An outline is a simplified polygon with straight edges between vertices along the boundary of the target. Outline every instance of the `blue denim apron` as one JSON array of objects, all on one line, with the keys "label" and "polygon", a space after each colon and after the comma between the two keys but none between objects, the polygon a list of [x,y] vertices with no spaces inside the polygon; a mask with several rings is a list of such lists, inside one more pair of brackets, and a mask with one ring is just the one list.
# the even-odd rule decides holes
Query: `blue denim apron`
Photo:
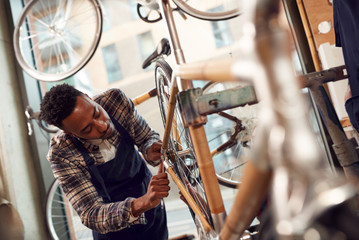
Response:
[{"label": "blue denim apron", "polygon": [[[147,192],[147,188],[152,176],[144,161],[135,148],[133,141],[126,130],[114,119],[110,117],[115,126],[117,131],[121,134],[121,140],[114,159],[98,166],[94,165],[94,160],[89,156],[88,151],[84,148],[82,144],[78,139],[74,138],[74,143],[81,152],[89,168],[93,183],[100,196],[102,196],[105,203],[122,201],[129,197],[137,198],[142,196]],[[145,240],[149,239],[160,240],[164,240],[168,239],[168,234],[165,208],[160,205],[144,213],[148,224],[137,224],[116,232],[110,232],[106,234],[101,234],[93,230],[93,236],[95,240],[117,240],[122,239]]]},{"label": "blue denim apron", "polygon": [[359,0],[335,0],[333,3],[333,12],[336,46],[342,47],[345,63],[349,77],[349,83],[352,97],[345,102],[345,107],[352,125],[359,133],[359,47],[358,43],[359,37]]}]

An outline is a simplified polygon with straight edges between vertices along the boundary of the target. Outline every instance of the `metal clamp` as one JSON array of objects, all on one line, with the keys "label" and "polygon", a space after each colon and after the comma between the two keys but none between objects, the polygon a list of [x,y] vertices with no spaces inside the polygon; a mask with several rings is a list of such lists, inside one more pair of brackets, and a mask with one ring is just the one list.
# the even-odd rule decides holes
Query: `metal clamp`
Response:
[{"label": "metal clamp", "polygon": [[253,86],[245,86],[245,87],[234,89],[230,89],[213,93],[203,95],[203,92],[201,88],[189,89],[179,93],[178,98],[183,117],[183,120],[185,127],[191,126],[195,126],[207,123],[206,115],[245,105],[248,104],[253,104],[258,102],[256,96]]},{"label": "metal clamp", "polygon": [[207,117],[205,116],[201,116],[199,112],[199,108],[197,100],[199,96],[200,96],[204,93],[203,92],[201,88],[192,88],[194,89],[190,89],[180,92],[178,95],[178,100],[180,108],[180,109],[182,113],[183,122],[185,127],[192,126],[197,126],[205,124],[207,121]]},{"label": "metal clamp", "polygon": [[310,87],[315,84],[321,84],[329,82],[342,80],[348,78],[348,76],[346,72],[346,67],[347,66],[343,65],[341,66],[335,67],[325,70],[317,72],[309,73],[298,77],[303,82],[303,86],[306,87]]}]

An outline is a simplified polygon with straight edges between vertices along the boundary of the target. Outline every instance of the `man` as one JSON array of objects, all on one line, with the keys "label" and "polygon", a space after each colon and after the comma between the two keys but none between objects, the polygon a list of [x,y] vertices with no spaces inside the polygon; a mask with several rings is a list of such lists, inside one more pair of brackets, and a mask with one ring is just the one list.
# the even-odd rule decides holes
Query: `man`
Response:
[{"label": "man", "polygon": [[333,9],[334,25],[336,46],[342,47],[343,54],[345,63],[349,77],[349,83],[345,98],[345,107],[352,125],[359,133],[359,47],[358,43],[359,35],[359,17],[358,13],[359,9],[359,1],[355,0],[333,0]]},{"label": "man", "polygon": [[148,163],[155,166],[160,163],[160,152],[161,144],[158,136],[137,113],[131,100],[127,98],[123,92],[117,89],[111,89],[91,99],[86,95],[67,84],[63,84],[52,88],[45,96],[41,104],[41,111],[40,118],[50,124],[57,126],[62,130],[51,139],[50,148],[48,156],[54,175],[71,203],[80,216],[83,224],[93,230],[94,239],[168,239],[165,209],[160,199],[168,196],[169,188],[169,181],[166,173],[161,172],[161,166],[158,175],[152,176],[148,168],[136,149],[135,144]]},{"label": "man", "polygon": [[[345,108],[351,123],[354,129],[359,133],[359,46],[358,42],[359,38],[359,0],[333,0],[333,12],[335,36],[336,46],[342,47],[343,56],[349,77],[347,90],[345,96]],[[355,184],[359,185],[359,162],[353,159],[354,162],[342,163],[343,168],[348,179],[354,181]],[[359,214],[359,201],[357,199],[356,208]]]}]

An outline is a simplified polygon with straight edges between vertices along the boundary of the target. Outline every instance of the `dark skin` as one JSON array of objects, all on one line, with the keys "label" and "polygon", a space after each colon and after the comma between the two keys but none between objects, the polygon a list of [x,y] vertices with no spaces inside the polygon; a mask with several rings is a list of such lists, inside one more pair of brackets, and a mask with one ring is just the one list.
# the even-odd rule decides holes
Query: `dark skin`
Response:
[{"label": "dark skin", "polygon": [[[98,104],[91,99],[86,95],[82,95],[77,97],[76,105],[74,111],[66,118],[62,122],[62,129],[68,134],[70,134],[79,138],[90,140],[91,139],[107,139],[113,136],[116,130],[113,123],[105,110]],[[153,176],[148,187],[147,193],[141,197],[136,199],[132,203],[131,208],[132,214],[136,217],[160,204],[162,198],[167,197],[170,189],[167,174],[162,169],[162,164],[161,164],[157,175]],[[161,142],[159,141],[151,145],[147,152],[147,158],[152,161],[160,160],[161,154]]]}]

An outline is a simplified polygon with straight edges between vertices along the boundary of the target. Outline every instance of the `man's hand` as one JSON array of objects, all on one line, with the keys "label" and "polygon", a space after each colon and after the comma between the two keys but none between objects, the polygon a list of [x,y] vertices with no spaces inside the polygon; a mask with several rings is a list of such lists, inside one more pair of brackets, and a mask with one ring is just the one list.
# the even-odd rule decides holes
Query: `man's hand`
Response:
[{"label": "man's hand", "polygon": [[154,142],[150,147],[147,152],[147,156],[148,160],[153,161],[151,162],[156,162],[161,159],[161,153],[162,141],[156,141],[158,142]]},{"label": "man's hand", "polygon": [[142,214],[142,213],[151,209],[155,207],[159,204],[160,204],[162,198],[167,197],[169,194],[170,187],[169,186],[169,181],[167,175],[167,173],[163,172],[162,162],[159,166],[159,170],[157,175],[153,176],[149,184],[148,188],[147,193],[143,196],[134,200],[131,207],[133,216],[137,217],[138,216]]}]

